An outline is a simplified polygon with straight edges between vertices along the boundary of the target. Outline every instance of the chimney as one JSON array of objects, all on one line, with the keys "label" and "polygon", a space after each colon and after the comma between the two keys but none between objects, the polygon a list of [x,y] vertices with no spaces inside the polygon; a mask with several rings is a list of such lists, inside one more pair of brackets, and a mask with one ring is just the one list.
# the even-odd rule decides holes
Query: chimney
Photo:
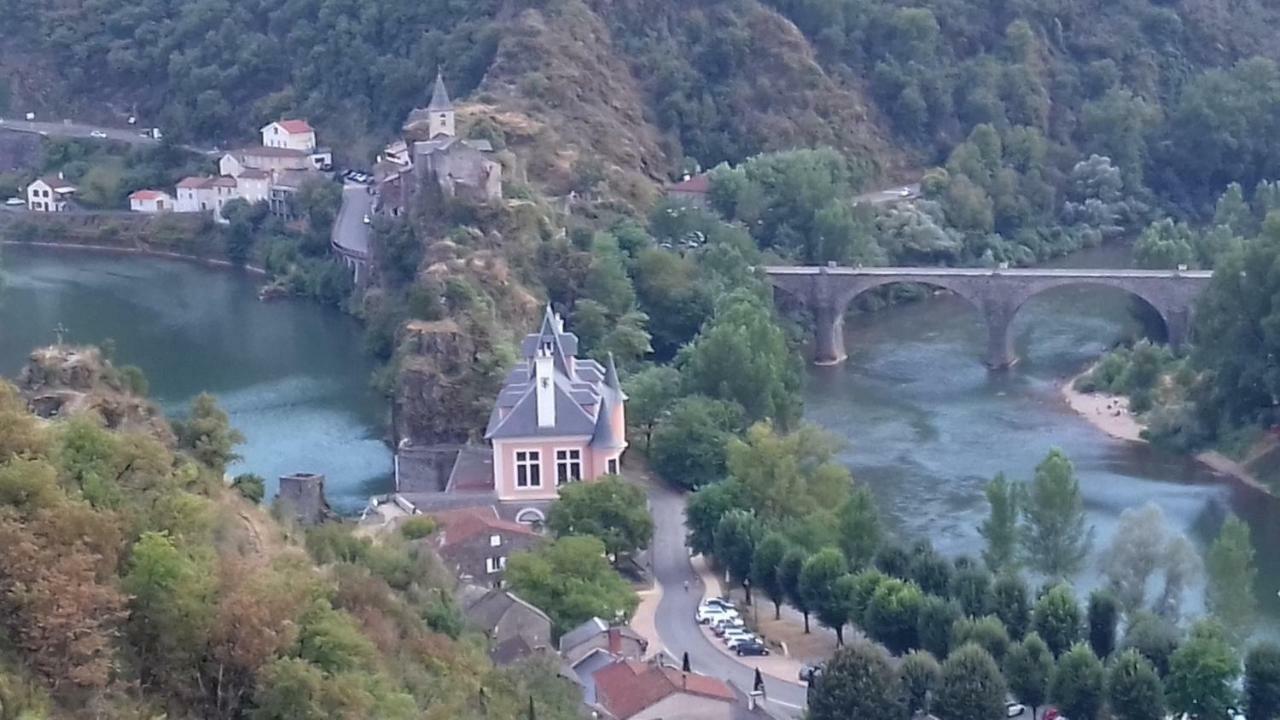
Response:
[{"label": "chimney", "polygon": [[59,180],[63,180],[65,179],[63,170],[59,170],[58,173],[58,178]]},{"label": "chimney", "polygon": [[608,650],[610,654],[619,655],[622,650],[621,635],[620,630],[616,627],[610,627],[608,630]]},{"label": "chimney", "polygon": [[555,321],[556,329],[557,333],[564,333],[564,320],[562,315],[556,312],[555,317]]},{"label": "chimney", "polygon": [[537,419],[539,428],[550,428],[556,425],[555,401],[555,388],[553,359],[549,351],[545,349],[540,349],[533,359],[534,363],[534,375],[536,398]]}]

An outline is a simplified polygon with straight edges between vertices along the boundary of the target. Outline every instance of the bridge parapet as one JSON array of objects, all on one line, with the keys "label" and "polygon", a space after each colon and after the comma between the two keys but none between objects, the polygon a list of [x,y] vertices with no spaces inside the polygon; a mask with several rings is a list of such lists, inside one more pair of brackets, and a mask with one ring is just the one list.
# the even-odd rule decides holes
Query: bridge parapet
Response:
[{"label": "bridge parapet", "polygon": [[1188,339],[1195,299],[1211,281],[1210,271],[1186,271],[1079,269],[883,268],[822,267],[766,267],[766,274],[773,285],[807,306],[815,315],[815,363],[834,364],[844,360],[843,316],[850,302],[863,293],[888,284],[907,283],[927,285],[947,290],[969,301],[982,315],[989,331],[985,360],[992,368],[1007,367],[1016,361],[1009,329],[1018,310],[1032,297],[1060,286],[1095,285],[1121,289],[1147,302],[1160,316],[1167,327],[1169,343],[1177,349]]}]

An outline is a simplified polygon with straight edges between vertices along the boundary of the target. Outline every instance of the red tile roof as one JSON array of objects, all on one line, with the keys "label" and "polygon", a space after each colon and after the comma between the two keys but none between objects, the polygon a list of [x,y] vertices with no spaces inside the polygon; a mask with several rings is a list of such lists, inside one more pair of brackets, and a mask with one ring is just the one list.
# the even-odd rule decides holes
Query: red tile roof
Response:
[{"label": "red tile roof", "polygon": [[259,180],[264,179],[268,179],[271,177],[270,173],[263,170],[252,168],[243,169],[237,179]]},{"label": "red tile roof", "polygon": [[237,185],[235,177],[223,176],[219,176],[208,181],[208,185],[219,187],[234,187]]},{"label": "red tile roof", "polygon": [[306,120],[281,120],[277,122],[285,131],[291,134],[303,134],[315,131],[313,129]]},{"label": "red tile roof", "polygon": [[132,193],[129,197],[130,200],[150,201],[161,199],[167,197],[167,193],[160,191],[147,189],[143,189]]},{"label": "red tile roof", "polygon": [[633,660],[623,660],[604,667],[594,673],[598,703],[619,720],[626,720],[666,698],[674,694],[681,693],[721,700],[732,703],[736,700],[733,692],[723,681],[694,673],[685,673],[674,668],[656,666]]},{"label": "red tile roof", "polygon": [[467,508],[437,512],[432,515],[440,525],[440,531],[435,535],[437,547],[444,548],[463,542],[481,534],[487,535],[504,532],[534,537],[540,536],[528,526],[500,518],[493,506],[482,508]]},{"label": "red tile roof", "polygon": [[207,177],[194,176],[190,176],[179,181],[176,186],[178,188],[186,188],[195,189],[207,187],[211,179]]},{"label": "red tile roof", "polygon": [[702,194],[709,193],[710,189],[710,184],[708,174],[702,174],[693,176],[671,186],[668,191],[674,191],[688,193],[698,193]]}]

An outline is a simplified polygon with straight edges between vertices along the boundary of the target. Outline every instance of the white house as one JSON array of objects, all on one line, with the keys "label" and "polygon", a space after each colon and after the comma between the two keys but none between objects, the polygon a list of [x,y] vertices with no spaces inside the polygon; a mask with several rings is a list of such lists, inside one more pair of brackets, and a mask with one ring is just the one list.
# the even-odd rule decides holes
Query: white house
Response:
[{"label": "white house", "polygon": [[135,191],[129,196],[130,208],[133,212],[150,213],[160,213],[171,212],[175,210],[175,202],[172,196],[163,191],[147,189]]},{"label": "white house", "polygon": [[213,191],[210,177],[191,176],[179,181],[176,186],[176,192],[175,211],[183,213],[209,211],[214,207]]},{"label": "white house", "polygon": [[306,120],[280,120],[269,124],[260,129],[263,147],[286,148],[309,153],[316,149],[316,133]]},{"label": "white house", "polygon": [[27,187],[27,206],[29,210],[39,212],[65,212],[69,208],[68,201],[76,191],[75,186],[68,182],[60,176],[50,176],[38,178]]},{"label": "white house", "polygon": [[236,187],[238,196],[251,204],[269,200],[272,181],[272,174],[263,170],[249,168],[242,170],[236,178]]}]

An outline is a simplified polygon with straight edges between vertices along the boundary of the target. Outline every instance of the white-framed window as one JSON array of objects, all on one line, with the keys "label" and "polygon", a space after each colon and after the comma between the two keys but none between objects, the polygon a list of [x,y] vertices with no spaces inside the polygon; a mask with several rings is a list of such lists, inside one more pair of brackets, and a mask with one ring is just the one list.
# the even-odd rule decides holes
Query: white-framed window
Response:
[{"label": "white-framed window", "polygon": [[557,485],[562,485],[571,482],[576,482],[582,479],[581,449],[559,449],[554,452],[556,456],[556,471]]},{"label": "white-framed window", "polygon": [[607,474],[614,475],[619,474],[619,462],[617,458],[610,458],[607,462]]},{"label": "white-framed window", "polygon": [[506,562],[506,558],[503,556],[486,557],[486,572],[490,574],[499,572],[505,568]]},{"label": "white-framed window", "polygon": [[492,534],[490,537],[490,547],[499,547],[501,544],[501,536],[497,534]]},{"label": "white-framed window", "polygon": [[516,451],[515,455],[516,477],[516,486],[522,488],[536,488],[542,486],[541,478],[540,451],[534,450]]}]

